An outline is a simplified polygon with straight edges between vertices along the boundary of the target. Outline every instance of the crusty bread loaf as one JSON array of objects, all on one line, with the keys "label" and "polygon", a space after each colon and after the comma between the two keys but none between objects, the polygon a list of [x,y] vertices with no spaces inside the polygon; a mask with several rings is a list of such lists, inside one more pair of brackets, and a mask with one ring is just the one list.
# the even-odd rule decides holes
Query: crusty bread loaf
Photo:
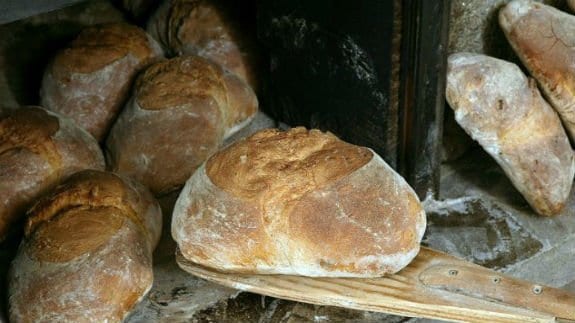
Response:
[{"label": "crusty bread loaf", "polygon": [[210,59],[236,74],[254,88],[256,88],[255,60],[254,49],[249,38],[229,12],[230,10],[224,1],[214,0],[165,0],[152,17],[148,23],[147,29],[150,34],[159,41],[167,52],[173,55],[192,54],[199,55]]},{"label": "crusty bread loaf", "polygon": [[102,140],[128,96],[132,82],[138,71],[149,64],[162,55],[161,47],[139,27],[118,23],[90,27],[82,31],[69,47],[59,52],[46,69],[42,83],[41,94],[41,102],[44,107],[68,116],[94,136],[98,141]]},{"label": "crusty bread loaf", "polygon": [[532,76],[537,80],[540,87],[552,106],[559,114],[572,141],[575,142],[575,63],[575,46],[575,17],[552,7],[532,1],[522,0],[517,0],[511,2],[501,9],[499,16],[499,22],[508,40],[519,57]]},{"label": "crusty bread loaf", "polygon": [[158,242],[161,230],[161,213],[158,203],[148,191],[141,185],[113,174],[100,171],[83,171],[75,174],[35,204],[29,213],[24,239],[12,264],[9,276],[9,311],[11,322],[120,322],[151,288],[153,279],[152,268],[152,252]]},{"label": "crusty bread loaf", "polygon": [[199,264],[228,272],[322,276],[372,277],[396,272],[405,266],[417,255],[426,224],[425,214],[416,195],[404,180],[370,149],[346,143],[329,133],[301,128],[295,128],[285,132],[272,129],[263,130],[216,153],[196,171],[186,184],[175,205],[172,223],[172,235],[185,258]]},{"label": "crusty bread loaf", "polygon": [[182,186],[200,164],[219,147],[225,138],[244,126],[254,117],[257,110],[257,98],[246,83],[233,74],[229,73],[213,62],[198,56],[184,56],[157,63],[149,67],[137,80],[133,96],[113,127],[107,140],[107,149],[111,170],[132,177],[144,184],[157,194],[165,193]]},{"label": "crusty bread loaf", "polygon": [[455,112],[456,121],[497,161],[514,185],[536,212],[547,216],[559,213],[564,206],[569,195],[575,171],[574,155],[567,136],[556,113],[541,96],[533,80],[529,81],[516,65],[505,61],[479,54],[460,53],[449,56],[448,63],[446,96],[449,104]]},{"label": "crusty bread loaf", "polygon": [[77,171],[84,169],[98,169],[103,170],[105,166],[102,153],[95,139],[82,129],[78,127],[69,119],[37,107],[23,107],[15,110],[0,110],[0,241],[4,240],[6,235],[17,220],[23,216],[30,203],[36,199],[41,193],[50,188],[62,179]]}]

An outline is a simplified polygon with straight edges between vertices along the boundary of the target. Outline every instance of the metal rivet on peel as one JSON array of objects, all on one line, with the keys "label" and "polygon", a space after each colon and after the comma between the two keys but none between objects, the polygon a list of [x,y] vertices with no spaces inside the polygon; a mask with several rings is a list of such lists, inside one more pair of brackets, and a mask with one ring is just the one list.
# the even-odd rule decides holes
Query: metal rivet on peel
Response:
[{"label": "metal rivet on peel", "polygon": [[451,270],[449,270],[448,275],[452,276],[456,276],[458,273],[458,271],[453,269]]},{"label": "metal rivet on peel", "polygon": [[493,283],[497,284],[501,282],[501,278],[499,277],[495,277],[492,279]]},{"label": "metal rivet on peel", "polygon": [[541,286],[537,285],[535,285],[532,290],[534,294],[537,294],[538,295],[542,293],[543,288]]}]

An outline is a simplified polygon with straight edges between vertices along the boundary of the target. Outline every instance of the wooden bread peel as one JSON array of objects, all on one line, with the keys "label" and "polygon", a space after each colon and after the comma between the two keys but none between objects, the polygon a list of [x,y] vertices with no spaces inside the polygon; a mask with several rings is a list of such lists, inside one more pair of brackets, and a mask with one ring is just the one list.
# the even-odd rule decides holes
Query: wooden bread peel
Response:
[{"label": "wooden bread peel", "polygon": [[360,310],[383,312],[397,315],[469,322],[575,322],[575,294],[560,289],[539,285],[511,277],[432,249],[422,247],[417,257],[405,268],[396,274],[379,278],[326,278],[280,275],[258,275],[222,273],[185,260],[178,249],[175,260],[182,269],[198,277],[233,288],[279,298],[308,303],[343,307]]}]

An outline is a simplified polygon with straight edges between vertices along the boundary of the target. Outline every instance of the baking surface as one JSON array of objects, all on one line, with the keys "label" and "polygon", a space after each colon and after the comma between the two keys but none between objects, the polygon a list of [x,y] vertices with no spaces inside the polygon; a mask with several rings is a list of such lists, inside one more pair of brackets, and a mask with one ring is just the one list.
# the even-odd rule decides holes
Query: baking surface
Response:
[{"label": "baking surface", "polygon": [[554,321],[555,317],[567,319],[575,319],[575,311],[572,306],[575,301],[575,295],[560,289],[554,289],[511,278],[428,248],[422,248],[419,254],[412,263],[396,274],[378,278],[359,279],[355,278],[306,277],[285,275],[258,275],[222,273],[186,260],[178,249],[175,260],[182,269],[201,278],[238,289],[293,300],[322,305],[331,305],[361,310],[368,310],[422,317],[483,322],[539,322]]}]

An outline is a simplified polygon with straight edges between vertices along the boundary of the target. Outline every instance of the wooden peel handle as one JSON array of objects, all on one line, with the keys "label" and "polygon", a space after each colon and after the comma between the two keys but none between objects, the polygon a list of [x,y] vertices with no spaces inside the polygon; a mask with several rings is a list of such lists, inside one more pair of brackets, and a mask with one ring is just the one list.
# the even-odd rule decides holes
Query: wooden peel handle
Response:
[{"label": "wooden peel handle", "polygon": [[433,265],[419,275],[420,282],[427,287],[478,298],[494,302],[521,307],[551,314],[557,317],[575,320],[575,295],[563,290],[540,285],[503,275],[481,267],[460,265]]}]

